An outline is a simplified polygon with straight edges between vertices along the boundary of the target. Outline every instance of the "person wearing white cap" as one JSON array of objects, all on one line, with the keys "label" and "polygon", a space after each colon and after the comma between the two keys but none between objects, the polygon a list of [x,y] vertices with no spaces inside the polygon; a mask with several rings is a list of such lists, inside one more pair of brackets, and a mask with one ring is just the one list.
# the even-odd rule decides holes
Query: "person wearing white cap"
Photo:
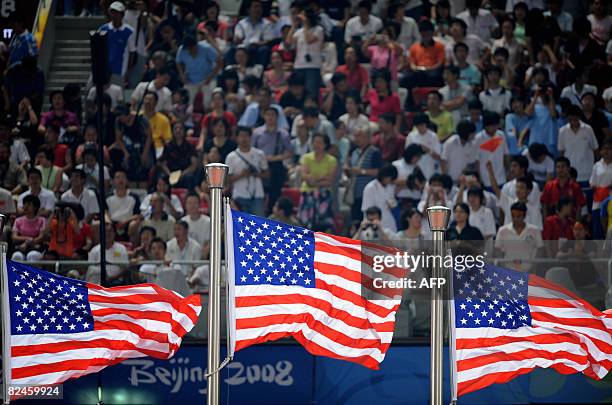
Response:
[{"label": "person wearing white cap", "polygon": [[128,69],[129,56],[130,52],[136,51],[135,36],[135,30],[130,25],[124,24],[123,20],[126,8],[122,2],[116,1],[109,6],[110,22],[100,27],[98,32],[106,32],[107,40],[109,65],[111,72],[111,83],[124,86]]}]

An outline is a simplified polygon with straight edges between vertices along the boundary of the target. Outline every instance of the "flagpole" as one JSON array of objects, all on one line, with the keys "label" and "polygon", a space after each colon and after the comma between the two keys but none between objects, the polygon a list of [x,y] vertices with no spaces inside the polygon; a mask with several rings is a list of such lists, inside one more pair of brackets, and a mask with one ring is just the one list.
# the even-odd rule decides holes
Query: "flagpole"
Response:
[{"label": "flagpole", "polygon": [[[3,393],[3,404],[10,404],[10,397],[8,393],[11,369],[10,371],[10,331],[9,314],[8,283],[6,269],[6,260],[8,244],[5,241],[0,244],[0,281],[2,292],[2,312],[0,315],[2,334],[2,371]],[[0,214],[0,235],[3,232],[6,221],[6,217],[4,214]]]},{"label": "flagpole", "polygon": [[207,405],[218,405],[220,400],[219,373],[213,371],[218,368],[220,359],[220,322],[221,288],[221,261],[222,257],[221,244],[222,220],[222,193],[229,167],[223,164],[213,163],[205,166],[205,170],[210,191],[211,237],[209,294],[208,323],[207,396]]},{"label": "flagpole", "polygon": [[[443,301],[442,288],[436,283],[431,286],[431,354],[430,377],[430,405],[442,405],[443,397],[443,388],[442,386],[443,378]],[[443,206],[428,207],[427,212],[429,224],[433,237],[433,245],[434,257],[438,258],[444,256],[444,249],[445,235],[448,225],[451,210]],[[441,260],[435,259],[432,271],[432,279],[435,280],[444,277]]]}]

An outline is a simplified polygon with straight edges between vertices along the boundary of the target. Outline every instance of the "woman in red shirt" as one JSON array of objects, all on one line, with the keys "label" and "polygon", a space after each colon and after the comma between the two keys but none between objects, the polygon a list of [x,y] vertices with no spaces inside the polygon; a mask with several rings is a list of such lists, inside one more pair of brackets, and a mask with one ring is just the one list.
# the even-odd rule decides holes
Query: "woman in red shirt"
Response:
[{"label": "woman in red shirt", "polygon": [[378,70],[373,78],[374,82],[374,88],[368,91],[366,101],[370,107],[370,121],[374,122],[378,122],[380,115],[387,113],[392,113],[396,115],[396,128],[399,128],[401,121],[401,114],[400,100],[397,94],[392,92],[390,86],[391,76],[389,70],[385,69]]},{"label": "woman in red shirt", "polygon": [[[225,96],[224,91],[219,88],[213,90],[211,98],[211,112],[205,115],[201,121],[200,126],[201,128],[200,135],[196,149],[199,151],[203,150],[205,144],[209,134],[212,130],[212,123],[218,118],[223,118],[228,123],[230,128],[235,128],[237,123],[236,116],[231,112],[225,110]],[[229,133],[230,137],[233,134]]]}]

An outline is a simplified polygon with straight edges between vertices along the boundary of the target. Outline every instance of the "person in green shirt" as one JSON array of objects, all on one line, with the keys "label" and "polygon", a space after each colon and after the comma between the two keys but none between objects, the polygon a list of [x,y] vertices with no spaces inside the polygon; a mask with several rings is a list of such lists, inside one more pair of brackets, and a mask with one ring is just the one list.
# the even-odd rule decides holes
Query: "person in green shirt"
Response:
[{"label": "person in green shirt", "polygon": [[332,187],[336,178],[337,164],[337,159],[328,152],[331,145],[329,137],[323,134],[315,133],[312,139],[312,144],[313,152],[306,153],[301,159],[300,164],[302,179],[300,204],[298,212],[298,219],[307,228],[319,231],[324,231],[329,230],[333,226]]},{"label": "person in green shirt", "polygon": [[430,121],[437,126],[437,134],[440,142],[444,142],[454,131],[454,125],[452,115],[450,112],[441,109],[441,105],[443,100],[442,96],[438,91],[434,90],[428,93],[427,100],[427,108],[426,113],[429,117]]}]

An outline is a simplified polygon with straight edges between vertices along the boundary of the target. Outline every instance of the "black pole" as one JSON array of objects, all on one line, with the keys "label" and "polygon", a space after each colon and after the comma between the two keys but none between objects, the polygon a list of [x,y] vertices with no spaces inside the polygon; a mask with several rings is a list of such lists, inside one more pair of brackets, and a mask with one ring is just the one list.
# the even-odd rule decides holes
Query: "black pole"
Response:
[{"label": "black pole", "polygon": [[104,87],[110,80],[110,71],[108,61],[108,53],[105,32],[92,32],[90,34],[91,60],[91,66],[93,82],[96,87],[97,111],[98,154],[98,163],[99,167],[98,180],[99,228],[100,248],[100,281],[102,286],[107,286],[106,267],[106,245],[105,216],[104,159],[104,146],[107,134],[105,133],[102,120],[102,96],[104,93]]},{"label": "black pole", "polygon": [[103,106],[102,101],[102,94],[104,94],[104,89],[102,84],[96,84],[97,106],[97,123],[96,121],[98,137],[98,164],[99,168],[98,177],[98,193],[99,215],[100,261],[100,279],[101,285],[107,287],[106,272],[106,255],[105,208],[105,194],[104,163],[104,148],[106,135],[104,130],[102,118],[102,110]]}]

